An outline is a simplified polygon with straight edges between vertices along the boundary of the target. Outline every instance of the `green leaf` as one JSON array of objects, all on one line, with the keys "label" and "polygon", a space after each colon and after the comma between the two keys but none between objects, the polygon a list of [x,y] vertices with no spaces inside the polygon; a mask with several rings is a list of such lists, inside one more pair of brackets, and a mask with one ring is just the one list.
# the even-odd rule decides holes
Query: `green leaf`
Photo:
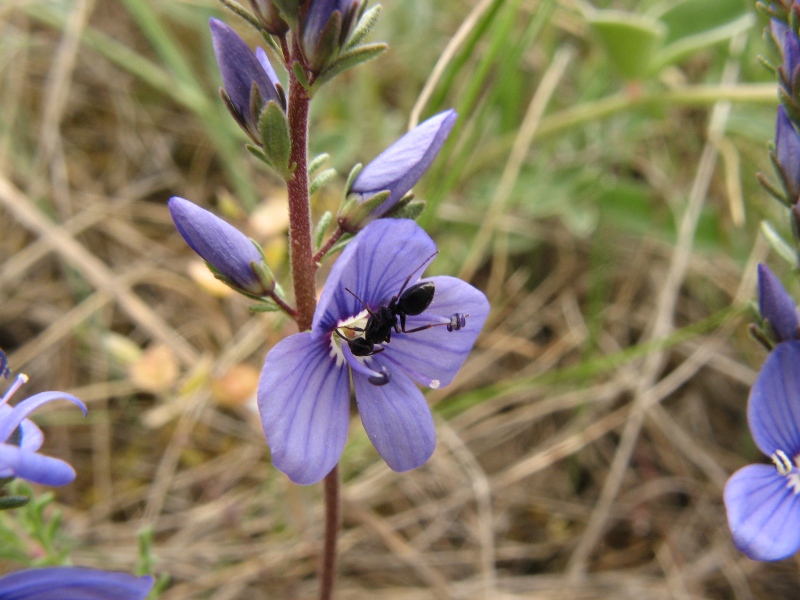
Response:
[{"label": "green leaf", "polygon": [[609,57],[622,76],[628,79],[636,79],[644,77],[652,73],[652,67],[656,53],[660,50],[667,35],[667,26],[653,18],[617,10],[597,10],[588,15],[588,22],[604,47]]},{"label": "green leaf", "polygon": [[312,195],[333,179],[337,174],[336,170],[331,168],[323,171],[318,175],[312,179],[309,190],[309,194]]},{"label": "green leaf", "polygon": [[281,310],[279,306],[271,300],[266,300],[250,306],[249,305],[248,310],[252,313],[273,312],[277,312]]},{"label": "green leaf", "polygon": [[291,148],[291,142],[287,118],[282,108],[274,101],[269,101],[262,112],[259,121],[259,130],[263,146],[263,150],[271,165],[284,179],[288,180],[292,173],[289,163]]},{"label": "green leaf", "polygon": [[330,157],[328,153],[322,153],[312,159],[308,166],[308,170],[309,176],[313,176]]},{"label": "green leaf", "polygon": [[419,199],[413,199],[393,211],[385,217],[392,218],[402,218],[416,220],[423,212],[426,206],[426,201]]},{"label": "green leaf", "polygon": [[373,44],[367,44],[356,47],[340,55],[335,62],[328,67],[314,82],[314,88],[316,89],[337,75],[346,70],[373,59],[381,54],[388,49],[388,45],[383,43],[377,43]]},{"label": "green leaf", "polygon": [[734,36],[749,29],[756,23],[752,15],[746,14],[734,21],[707,31],[680,39],[664,47],[658,54],[653,66],[657,69],[676,62],[702,49],[728,40]]},{"label": "green leaf", "polygon": [[789,243],[784,240],[783,238],[768,221],[761,221],[761,232],[764,237],[773,250],[790,265],[796,269],[798,262],[798,258],[796,253]]},{"label": "green leaf", "polygon": [[362,16],[349,38],[344,48],[345,52],[350,50],[357,46],[370,32],[376,24],[381,11],[381,5],[376,5]]},{"label": "green leaf", "polygon": [[297,80],[300,85],[307,90],[310,91],[311,87],[308,81],[307,75],[301,63],[295,61],[292,65],[292,69]]},{"label": "green leaf", "polygon": [[325,234],[332,220],[333,215],[330,211],[326,211],[320,218],[315,228],[314,237],[315,250],[321,248]]}]

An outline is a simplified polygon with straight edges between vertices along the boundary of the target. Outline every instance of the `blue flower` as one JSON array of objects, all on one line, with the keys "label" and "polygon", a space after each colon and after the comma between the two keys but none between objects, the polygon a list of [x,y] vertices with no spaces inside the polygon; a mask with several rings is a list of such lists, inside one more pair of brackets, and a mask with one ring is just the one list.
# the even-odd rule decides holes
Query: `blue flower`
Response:
[{"label": "blue flower", "polygon": [[773,18],[770,23],[771,30],[771,34],[782,55],[782,64],[778,67],[778,71],[781,83],[789,97],[793,97],[798,87],[798,76],[800,76],[800,38],[785,24]]},{"label": "blue flower", "polygon": [[294,334],[278,343],[268,354],[259,382],[258,401],[262,422],[274,465],[296,483],[309,484],[319,481],[336,465],[344,448],[349,422],[351,378],[361,420],[372,443],[391,469],[402,472],[424,464],[435,448],[435,430],[431,413],[416,383],[434,389],[450,383],[467,357],[490,309],[486,297],[471,285],[452,277],[442,276],[418,279],[437,252],[434,242],[415,222],[404,219],[384,219],[371,223],[350,242],[332,268],[315,313],[311,331]]},{"label": "blue flower", "polygon": [[778,173],[789,200],[794,205],[800,198],[800,136],[786,113],[785,109],[781,104],[778,108],[778,113],[776,125],[775,152],[774,157]]},{"label": "blue flower", "polygon": [[[406,195],[428,169],[443,146],[457,118],[457,113],[451,109],[433,116],[406,134],[385,150],[362,170],[355,179],[349,190],[350,201],[339,216],[339,222],[346,231],[354,232],[372,219],[382,217],[393,208],[401,198]],[[382,192],[389,192],[389,196],[376,207],[368,207],[366,211],[360,209],[372,198]]]},{"label": "blue flower", "polygon": [[5,600],[143,600],[149,594],[154,582],[151,576],[137,577],[126,573],[110,572],[88,568],[70,567],[48,567],[23,570],[0,577],[0,599]]},{"label": "blue flower", "polygon": [[72,482],[76,475],[74,469],[64,461],[36,453],[43,444],[44,436],[40,429],[26,417],[42,405],[58,399],[66,399],[77,405],[86,414],[87,410],[84,404],[74,396],[58,391],[43,392],[30,397],[13,407],[8,405],[9,400],[16,390],[28,380],[27,376],[19,375],[0,400],[0,478],[18,477],[36,483],[53,486],[60,486]]},{"label": "blue flower", "polygon": [[332,63],[346,43],[358,19],[362,3],[358,0],[310,0],[308,8],[300,22],[300,45],[309,67],[314,73],[319,73],[328,65]]},{"label": "blue flower", "polygon": [[800,324],[796,307],[794,301],[777,278],[765,264],[758,264],[758,282],[759,310],[761,317],[768,322],[775,341],[780,342],[798,339],[798,328]]},{"label": "blue flower", "polygon": [[167,202],[174,223],[179,233],[193,250],[216,270],[219,277],[229,285],[250,295],[258,297],[271,293],[275,286],[274,279],[265,262],[262,254],[253,242],[237,229],[210,212],[180,197],[173,197]]},{"label": "blue flower", "polygon": [[763,464],[749,465],[736,472],[729,480],[723,492],[730,527],[736,547],[753,560],[772,561],[789,557],[800,549],[800,434],[800,378],[797,373],[800,362],[800,341],[788,341],[777,345],[767,358],[750,393],[747,412],[750,430],[757,447],[772,459],[774,466]]},{"label": "blue flower", "polygon": [[[278,77],[263,50],[258,48],[254,54],[238,34],[226,24],[216,19],[210,19],[210,25],[214,50],[221,74],[224,88],[221,93],[229,109],[239,125],[257,144],[261,143],[258,122],[261,112],[269,101],[273,101],[285,109],[284,98]],[[255,85],[261,102],[254,106],[251,97]]]}]

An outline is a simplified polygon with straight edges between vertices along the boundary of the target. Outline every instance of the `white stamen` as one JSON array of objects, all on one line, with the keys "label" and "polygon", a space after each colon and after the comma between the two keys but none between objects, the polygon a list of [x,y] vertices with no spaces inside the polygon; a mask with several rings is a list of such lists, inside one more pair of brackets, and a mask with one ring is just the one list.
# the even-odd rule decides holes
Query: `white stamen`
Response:
[{"label": "white stamen", "polygon": [[771,455],[771,459],[775,465],[780,475],[785,476],[789,475],[792,471],[794,466],[792,462],[783,450],[777,450]]},{"label": "white stamen", "polygon": [[430,381],[429,386],[432,389],[438,389],[440,386],[440,381],[436,379]]},{"label": "white stamen", "polygon": [[7,390],[0,400],[0,405],[5,405],[8,401],[19,388],[23,385],[28,382],[29,379],[27,375],[21,373],[17,375],[15,380]]}]

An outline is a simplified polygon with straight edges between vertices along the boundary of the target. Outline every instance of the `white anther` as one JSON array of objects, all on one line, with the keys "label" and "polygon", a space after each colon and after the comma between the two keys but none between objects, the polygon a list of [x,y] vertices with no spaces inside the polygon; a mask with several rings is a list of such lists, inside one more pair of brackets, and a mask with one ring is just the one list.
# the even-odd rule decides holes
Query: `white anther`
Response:
[{"label": "white anther", "polygon": [[793,470],[794,466],[792,462],[783,450],[777,450],[771,455],[771,459],[775,465],[780,475],[785,476],[789,474]]}]

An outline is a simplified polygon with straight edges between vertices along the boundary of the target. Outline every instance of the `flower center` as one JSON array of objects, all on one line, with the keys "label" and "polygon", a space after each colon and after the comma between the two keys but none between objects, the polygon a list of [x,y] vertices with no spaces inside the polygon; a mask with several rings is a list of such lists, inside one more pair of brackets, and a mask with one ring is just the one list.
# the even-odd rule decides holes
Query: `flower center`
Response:
[{"label": "flower center", "polygon": [[797,456],[793,462],[783,450],[776,450],[770,457],[776,467],[779,474],[787,478],[786,486],[792,489],[792,492],[796,495],[800,494],[800,472],[797,465]]}]

